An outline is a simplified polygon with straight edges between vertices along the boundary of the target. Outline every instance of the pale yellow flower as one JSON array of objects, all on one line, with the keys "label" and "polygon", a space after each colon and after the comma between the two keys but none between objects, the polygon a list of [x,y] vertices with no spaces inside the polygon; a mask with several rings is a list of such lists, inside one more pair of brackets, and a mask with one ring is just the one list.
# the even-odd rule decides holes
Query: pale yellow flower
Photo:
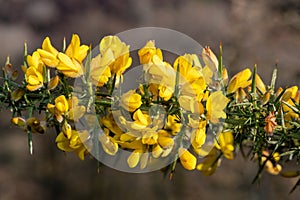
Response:
[{"label": "pale yellow flower", "polygon": [[111,51],[107,51],[102,55],[100,54],[91,60],[90,69],[90,76],[91,82],[95,85],[100,87],[107,83],[109,79],[111,76],[111,72],[109,66],[110,63],[114,60],[113,55]]},{"label": "pale yellow flower", "polygon": [[128,166],[131,168],[133,168],[137,166],[140,160],[142,152],[142,150],[134,150],[130,155],[127,160]]},{"label": "pale yellow flower", "polygon": [[77,104],[79,103],[77,102],[79,102],[77,97],[75,96],[70,96],[72,97],[68,100],[69,108],[68,118],[72,120],[77,121],[82,117],[84,116],[86,110],[85,106]]},{"label": "pale yellow flower", "polygon": [[112,156],[116,154],[118,151],[118,145],[110,135],[109,137],[109,130],[106,128],[104,128],[104,130],[105,134],[100,134],[98,137],[98,139],[100,142],[104,151],[108,154]]},{"label": "pale yellow flower", "polygon": [[206,46],[208,47],[203,48],[202,55],[203,60],[206,66],[208,66],[208,67],[213,73],[217,71],[218,71],[218,67],[219,63],[217,58],[213,52],[211,51],[210,47]]},{"label": "pale yellow flower", "polygon": [[171,65],[167,63],[162,61],[157,55],[154,55],[152,59],[153,63],[149,64],[149,65],[145,72],[146,79],[148,83],[152,83],[163,86],[168,87],[168,89],[173,89],[175,86],[176,72]]}]

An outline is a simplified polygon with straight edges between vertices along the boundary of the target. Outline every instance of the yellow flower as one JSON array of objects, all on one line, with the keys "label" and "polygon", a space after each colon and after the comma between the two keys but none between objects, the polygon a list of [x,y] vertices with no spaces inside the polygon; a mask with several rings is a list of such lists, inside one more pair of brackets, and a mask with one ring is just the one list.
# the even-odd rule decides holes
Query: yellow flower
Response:
[{"label": "yellow flower", "polygon": [[100,52],[103,56],[107,50],[112,52],[114,57],[114,61],[109,65],[112,72],[117,74],[117,76],[121,76],[126,69],[129,68],[132,62],[132,58],[129,55],[129,46],[127,45],[123,42],[116,36],[106,36],[101,40],[100,45]]},{"label": "yellow flower", "polygon": [[288,121],[292,121],[292,119],[298,119],[299,117],[299,115],[293,111],[293,109],[288,106],[292,106],[296,107],[295,106],[294,100],[295,101],[297,102],[298,88],[297,86],[294,86],[287,89],[286,90],[282,96],[282,100],[284,103],[282,104],[285,114],[284,118]]},{"label": "yellow flower", "polygon": [[91,82],[95,85],[100,87],[107,83],[108,81],[111,76],[111,72],[109,66],[109,65],[114,58],[113,59],[113,55],[111,51],[107,51],[110,53],[106,53],[102,55],[100,54],[91,60],[90,71],[90,76]]},{"label": "yellow flower", "polygon": [[109,137],[109,130],[106,128],[104,128],[104,130],[105,134],[100,134],[98,137],[98,139],[101,143],[103,150],[108,154],[112,156],[116,154],[118,151],[118,145],[113,139],[110,135]]},{"label": "yellow flower", "polygon": [[184,110],[189,111],[193,113],[203,114],[204,112],[204,108],[201,102],[198,101],[194,98],[189,96],[179,96],[179,98],[178,100],[180,105]]},{"label": "yellow flower", "polygon": [[174,145],[174,141],[170,136],[170,135],[167,131],[163,130],[159,130],[158,133],[158,143],[162,148],[167,149],[172,148]]},{"label": "yellow flower", "polygon": [[262,80],[258,74],[256,74],[256,86],[262,94],[265,94],[266,93],[266,89],[265,85]]},{"label": "yellow flower", "polygon": [[151,40],[147,42],[145,46],[138,51],[138,53],[141,65],[142,64],[147,64],[151,62],[152,62],[152,58],[155,54],[156,55],[162,60],[163,60],[162,51],[158,48],[155,47],[155,42],[152,40]]},{"label": "yellow flower", "polygon": [[153,63],[151,63],[145,71],[146,79],[149,82],[147,83],[152,83],[163,86],[168,87],[168,89],[173,89],[175,86],[176,72],[172,67],[171,65],[167,63],[162,61],[157,55],[154,55],[152,59]]},{"label": "yellow flower", "polygon": [[181,164],[185,169],[190,170],[194,170],[196,167],[197,161],[196,157],[192,154],[186,149],[181,147],[181,148],[178,149],[178,153],[180,160]]},{"label": "yellow flower", "polygon": [[142,143],[144,144],[153,145],[157,143],[158,135],[159,134],[155,131],[151,129],[146,131],[143,134],[142,139]]},{"label": "yellow flower", "polygon": [[211,51],[210,46],[209,48],[208,46],[204,48],[202,52],[202,57],[205,64],[213,73],[217,71],[218,71],[218,64],[219,66],[218,60],[214,53]]},{"label": "yellow flower", "polygon": [[39,51],[34,51],[36,52],[33,52],[32,56],[30,55],[29,54],[26,58],[28,67],[33,67],[42,74],[43,72],[43,70],[44,64],[39,53],[37,52]]},{"label": "yellow flower", "polygon": [[141,97],[139,94],[135,93],[135,91],[133,90],[129,90],[128,92],[122,95],[121,102],[121,106],[130,112],[132,112],[139,108],[142,104]]},{"label": "yellow flower", "polygon": [[78,35],[73,33],[71,41],[65,52],[70,58],[74,58],[77,62],[81,64],[82,62],[85,58],[87,54],[89,47],[86,45],[81,45],[80,43],[80,39]]},{"label": "yellow flower", "polygon": [[228,159],[232,160],[233,158],[234,145],[233,147],[234,140],[232,132],[228,131],[229,132],[224,132],[220,133],[219,137],[218,138],[218,142],[215,143],[215,146],[222,151],[224,156]]},{"label": "yellow flower", "polygon": [[43,82],[44,80],[42,72],[38,71],[39,70],[32,66],[28,68],[27,69],[25,74],[26,76],[26,83],[27,83],[26,87],[29,91],[33,91],[37,90],[43,86]]},{"label": "yellow flower", "polygon": [[182,125],[180,120],[178,116],[174,115],[168,115],[167,121],[164,128],[170,130],[171,130],[172,134],[175,135],[180,131]]},{"label": "yellow flower", "polygon": [[206,103],[207,115],[207,119],[214,123],[217,123],[219,120],[219,118],[223,118],[224,119],[226,118],[226,114],[224,111],[224,110],[226,107],[229,100],[223,95],[222,91],[217,91],[210,94]]},{"label": "yellow flower", "polygon": [[42,61],[48,66],[51,67],[56,67],[58,64],[59,60],[57,59],[58,51],[53,47],[49,38],[50,37],[46,37],[43,42],[42,47],[42,49],[37,49],[37,51],[41,56]]},{"label": "yellow flower", "polygon": [[73,58],[71,58],[65,54],[60,52],[59,54],[58,52],[58,58],[60,62],[59,63],[56,68],[64,74],[64,75],[69,77],[74,78],[81,76],[83,73],[82,67],[80,63],[76,60]]},{"label": "yellow flower", "polygon": [[194,151],[199,155],[200,155],[202,145],[205,143],[206,137],[206,121],[201,121],[199,124],[198,129],[192,132],[191,139],[191,143]]},{"label": "yellow flower", "polygon": [[136,167],[140,160],[142,152],[141,150],[134,150],[130,155],[127,160],[127,162],[130,168],[132,168]]},{"label": "yellow flower", "polygon": [[61,95],[55,99],[55,105],[51,104],[49,104],[47,105],[47,109],[56,116],[57,119],[60,123],[63,119],[63,117],[62,116],[66,114],[69,110],[69,104],[67,100],[64,95]]},{"label": "yellow flower", "polygon": [[135,111],[133,115],[133,119],[136,121],[134,122],[138,124],[146,127],[146,126],[150,125],[151,121],[150,120],[150,116],[147,114],[141,113],[143,112],[139,109]]},{"label": "yellow flower", "polygon": [[265,170],[271,174],[273,175],[277,175],[281,172],[282,168],[281,165],[277,163],[279,161],[280,157],[278,152],[276,152],[274,153],[272,159],[276,162],[274,163],[270,160],[266,160],[269,155],[270,154],[266,151],[263,151],[263,154],[261,162],[263,163],[265,162]]},{"label": "yellow flower", "polygon": [[219,152],[217,148],[213,148],[205,158],[205,160],[201,163],[197,165],[197,170],[201,171],[203,175],[208,176],[212,175],[216,170],[219,165],[220,165],[221,161],[222,160],[218,158],[219,154]]},{"label": "yellow flower", "polygon": [[88,153],[88,151],[83,144],[84,141],[85,143],[88,139],[88,132],[86,131],[80,131],[72,130],[71,133],[71,137],[68,139],[62,131],[56,138],[57,147],[61,150],[66,152],[70,152],[75,151],[78,157],[82,160],[84,160],[84,156]]},{"label": "yellow flower", "polygon": [[229,83],[227,90],[228,95],[229,94],[234,92],[240,88],[244,88],[250,85],[251,84],[251,80],[247,80],[251,77],[251,72],[249,68],[246,69],[238,73],[234,76],[232,78]]},{"label": "yellow flower", "polygon": [[194,99],[195,102],[196,100],[199,102],[203,99],[204,95],[204,90],[206,89],[207,85],[205,81],[204,77],[201,76],[201,77],[190,82],[184,84],[182,87],[180,95],[187,96],[188,96]]},{"label": "yellow flower", "polygon": [[76,121],[77,121],[84,115],[86,110],[85,106],[81,105],[78,105],[78,98],[76,96],[72,96],[68,101],[69,107],[69,113],[68,115],[69,119]]},{"label": "yellow flower", "polygon": [[[181,76],[181,83],[188,82],[186,81],[190,82],[194,81],[199,78],[203,76],[201,71],[202,71],[201,65],[197,56],[198,55],[192,54],[186,54],[182,56],[179,56],[175,61],[173,66],[174,66],[175,71],[177,71],[177,67],[179,67],[179,69]],[[184,78],[185,80],[182,79]]]}]

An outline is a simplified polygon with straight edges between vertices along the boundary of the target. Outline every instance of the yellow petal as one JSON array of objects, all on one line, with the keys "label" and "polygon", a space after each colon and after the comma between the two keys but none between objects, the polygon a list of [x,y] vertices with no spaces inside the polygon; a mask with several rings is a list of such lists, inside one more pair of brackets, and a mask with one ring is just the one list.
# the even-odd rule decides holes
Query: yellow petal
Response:
[{"label": "yellow petal", "polygon": [[194,170],[196,167],[197,160],[195,156],[188,151],[188,150],[184,148],[180,148],[178,149],[178,153],[180,160],[180,161],[183,167],[188,170]]},{"label": "yellow petal", "polygon": [[134,150],[130,155],[127,160],[127,162],[130,168],[132,168],[136,167],[140,160],[141,154],[140,150]]}]

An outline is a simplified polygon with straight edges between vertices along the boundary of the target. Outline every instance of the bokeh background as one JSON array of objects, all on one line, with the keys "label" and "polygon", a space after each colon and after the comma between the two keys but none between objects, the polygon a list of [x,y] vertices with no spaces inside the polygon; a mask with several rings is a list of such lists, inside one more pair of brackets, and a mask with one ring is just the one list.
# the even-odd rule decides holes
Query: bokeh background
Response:
[{"label": "bokeh background", "polygon": [[[19,67],[22,62],[23,43],[27,40],[29,53],[40,46],[45,36],[50,36],[55,47],[59,48],[64,36],[69,41],[73,33],[78,33],[81,37],[83,43],[96,45],[104,35],[118,33],[133,28],[148,26],[155,26],[173,29],[188,35],[203,45],[209,45],[216,53],[220,42],[223,42],[224,62],[231,75],[246,67],[252,68],[254,64],[258,64],[258,70],[266,84],[270,82],[272,70],[277,62],[279,71],[278,85],[287,86],[295,84],[299,86],[300,70],[300,4],[299,0],[158,0],[91,0],[87,1],[77,0],[0,0],[0,59],[1,65],[5,63],[5,58],[9,55],[14,66]],[[88,157],[83,163],[74,155],[70,154],[66,155],[58,150],[55,146],[55,134],[51,131],[43,135],[34,135],[34,155],[30,156],[28,152],[26,134],[10,125],[10,113],[6,111],[1,111],[0,119],[0,200],[81,199],[184,199],[248,199],[252,200],[261,199],[300,199],[300,188],[292,194],[287,194],[297,179],[286,179],[264,173],[260,184],[250,184],[256,173],[257,167],[253,162],[245,160],[239,154],[233,162],[224,160],[220,169],[211,177],[204,177],[199,171],[189,172],[178,166],[173,180],[164,179],[161,172],[153,172],[146,174],[129,174],[121,172],[102,166],[99,174],[97,174],[97,165],[94,159]]]}]

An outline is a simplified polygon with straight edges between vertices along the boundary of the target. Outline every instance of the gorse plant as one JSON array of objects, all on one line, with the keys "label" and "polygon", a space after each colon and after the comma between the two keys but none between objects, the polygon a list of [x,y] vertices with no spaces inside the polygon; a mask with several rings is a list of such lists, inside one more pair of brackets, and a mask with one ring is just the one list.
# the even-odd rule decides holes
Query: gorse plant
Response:
[{"label": "gorse plant", "polygon": [[[12,123],[25,131],[28,136],[29,152],[33,153],[32,134],[42,134],[53,128],[57,134],[55,142],[59,149],[66,152],[75,152],[82,161],[90,152],[95,157],[105,154],[118,159],[122,150],[127,152],[125,162],[128,169],[145,170],[154,170],[160,161],[164,163],[164,172],[172,178],[178,161],[187,170],[199,170],[205,175],[212,175],[220,164],[223,158],[232,160],[239,151],[245,157],[250,158],[258,164],[258,172],[253,181],[259,179],[264,169],[271,174],[287,177],[300,177],[300,172],[298,163],[300,156],[300,107],[299,103],[300,93],[297,86],[286,88],[275,88],[277,70],[275,68],[270,85],[266,85],[257,73],[257,68],[243,70],[229,79],[222,62],[222,45],[219,58],[206,46],[199,57],[194,54],[179,55],[172,64],[164,60],[163,51],[155,47],[155,41],[147,41],[137,52],[142,69],[140,76],[130,80],[124,73],[133,68],[130,47],[115,36],[106,36],[100,41],[98,54],[92,53],[91,47],[81,44],[79,36],[74,34],[68,46],[64,39],[62,52],[53,47],[48,37],[43,41],[42,47],[28,55],[26,43],[24,51],[24,62],[21,68],[22,73],[14,70],[8,58],[2,70],[2,84],[0,88],[0,108],[8,108],[12,113]],[[124,86],[125,82],[134,82],[137,80],[141,81],[135,89],[129,89]],[[285,170],[286,161],[296,161],[296,170]],[[292,191],[300,184],[299,179]]]}]

